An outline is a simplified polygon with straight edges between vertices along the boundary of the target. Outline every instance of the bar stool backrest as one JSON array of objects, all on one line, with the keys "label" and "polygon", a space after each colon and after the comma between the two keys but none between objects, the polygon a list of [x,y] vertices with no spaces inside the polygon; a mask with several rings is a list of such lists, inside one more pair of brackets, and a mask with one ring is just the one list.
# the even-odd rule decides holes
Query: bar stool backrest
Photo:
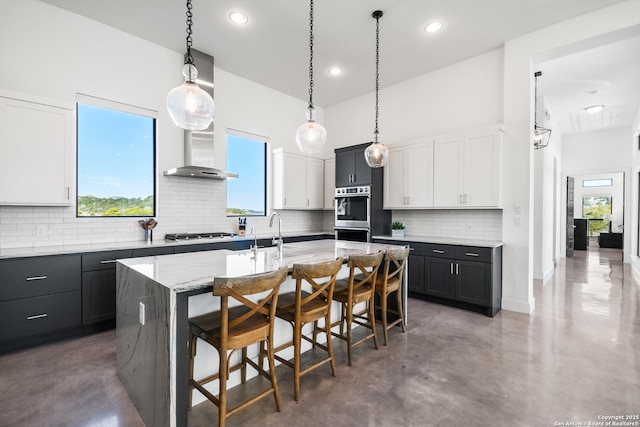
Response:
[{"label": "bar stool backrest", "polygon": [[350,268],[350,275],[349,282],[350,292],[352,292],[363,286],[370,286],[375,289],[375,283],[378,270],[384,256],[383,251],[371,254],[363,255],[353,255],[349,256],[348,265]]},{"label": "bar stool backrest", "polygon": [[[275,315],[278,294],[280,285],[285,281],[288,270],[286,266],[275,271],[271,272],[239,277],[218,277],[214,278],[213,289],[213,296],[221,296],[221,334],[226,334],[228,330],[238,326],[258,312],[273,319]],[[246,313],[229,321],[228,316],[228,300],[229,296],[233,298],[249,309]],[[261,298],[259,302],[254,302],[244,296],[247,295],[261,293],[267,291],[271,291],[265,298]]]},{"label": "bar stool backrest", "polygon": [[383,270],[383,274],[384,280],[388,281],[395,278],[402,280],[403,271],[411,248],[407,245],[406,247],[395,249],[388,249],[385,254],[385,262]]},{"label": "bar stool backrest", "polygon": [[[292,278],[296,280],[296,311],[299,312],[304,305],[319,298],[321,298],[329,304],[331,302],[337,274],[341,267],[343,262],[342,258],[337,258],[336,260],[324,263],[308,264],[294,264],[292,272]],[[302,295],[302,289],[303,281],[307,283],[310,287],[311,292],[303,300]],[[327,282],[319,283],[314,279],[321,279],[328,278]]]}]

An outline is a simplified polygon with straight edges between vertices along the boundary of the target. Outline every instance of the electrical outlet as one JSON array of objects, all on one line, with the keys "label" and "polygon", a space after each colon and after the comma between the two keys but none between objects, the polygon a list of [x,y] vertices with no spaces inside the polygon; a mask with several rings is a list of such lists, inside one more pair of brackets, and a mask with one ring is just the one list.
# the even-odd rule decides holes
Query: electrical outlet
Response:
[{"label": "electrical outlet", "polygon": [[128,224],[127,227],[127,231],[128,233],[132,233],[134,230],[133,224]]},{"label": "electrical outlet", "polygon": [[522,205],[518,204],[514,205],[514,214],[517,215],[521,215],[522,213]]},{"label": "electrical outlet", "polygon": [[143,327],[145,324],[145,306],[143,302],[139,302],[139,322]]},{"label": "electrical outlet", "polygon": [[47,227],[44,225],[40,225],[36,226],[36,236],[41,237],[45,237],[47,233]]},{"label": "electrical outlet", "polygon": [[517,226],[522,226],[522,216],[520,215],[514,215],[514,225]]}]

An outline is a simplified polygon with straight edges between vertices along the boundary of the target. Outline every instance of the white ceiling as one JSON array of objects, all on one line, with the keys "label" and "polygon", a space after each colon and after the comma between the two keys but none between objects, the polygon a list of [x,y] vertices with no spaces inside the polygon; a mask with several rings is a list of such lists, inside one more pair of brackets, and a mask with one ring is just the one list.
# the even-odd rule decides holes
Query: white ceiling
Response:
[{"label": "white ceiling", "polygon": [[[502,46],[505,41],[570,18],[617,3],[621,0],[356,0],[316,0],[314,7],[314,104],[326,107],[372,91],[375,86],[375,21],[370,14],[378,8],[385,14],[380,20],[380,86],[384,87],[452,64]],[[308,99],[308,24],[309,2],[297,0],[193,0],[193,47],[215,57],[216,67],[304,100]],[[616,109],[611,112],[615,120],[627,119],[631,108],[629,94],[638,94],[638,78],[629,84],[630,74],[638,71],[640,48],[636,40],[616,46],[610,53],[604,46],[597,52],[586,52],[544,63],[543,76],[539,80],[539,91],[547,91],[555,119],[563,133],[572,131],[569,114],[577,114],[585,103],[603,103]],[[41,0],[138,36],[181,53],[185,52],[186,0]],[[249,23],[242,27],[230,22],[228,16],[231,11],[241,11],[248,15]],[[442,20],[445,26],[439,33],[427,34],[422,28],[432,20]],[[597,81],[598,94],[588,97],[583,93],[586,87],[577,83]],[[341,77],[331,77],[327,71],[333,64],[345,69]],[[604,101],[596,101],[597,95],[603,96]]]}]

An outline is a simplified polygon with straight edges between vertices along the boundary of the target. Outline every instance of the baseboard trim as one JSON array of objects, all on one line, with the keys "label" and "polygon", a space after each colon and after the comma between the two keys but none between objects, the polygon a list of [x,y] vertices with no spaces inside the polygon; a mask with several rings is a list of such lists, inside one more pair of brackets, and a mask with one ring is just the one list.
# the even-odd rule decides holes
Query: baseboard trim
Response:
[{"label": "baseboard trim", "polygon": [[535,299],[532,298],[531,302],[529,302],[518,300],[509,299],[503,297],[501,306],[503,310],[513,311],[514,312],[526,314],[530,314],[534,311],[535,307]]}]

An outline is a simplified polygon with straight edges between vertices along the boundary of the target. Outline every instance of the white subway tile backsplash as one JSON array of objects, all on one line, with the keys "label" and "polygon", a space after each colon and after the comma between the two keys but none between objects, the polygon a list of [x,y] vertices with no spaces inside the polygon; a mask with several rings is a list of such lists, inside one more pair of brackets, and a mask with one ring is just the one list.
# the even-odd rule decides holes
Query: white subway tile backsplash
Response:
[{"label": "white subway tile backsplash", "polygon": [[[0,206],[0,248],[18,248],[39,246],[112,243],[144,240],[144,235],[137,222],[138,218],[76,218],[75,207],[28,207]],[[237,232],[237,217],[226,217],[226,182],[161,176],[158,181],[157,227],[154,231],[154,239],[163,239],[166,233],[222,231]],[[502,240],[502,210],[419,210],[413,211],[393,211],[393,221],[403,221],[407,226],[407,234],[440,237],[458,237],[487,240]],[[295,211],[281,210],[283,234],[297,234],[321,232],[333,233],[334,219],[334,210],[308,211]],[[277,225],[270,229],[268,217],[247,217],[247,233],[254,226],[259,236],[268,236],[277,233]],[[45,226],[45,236],[36,236],[36,226]]]}]

